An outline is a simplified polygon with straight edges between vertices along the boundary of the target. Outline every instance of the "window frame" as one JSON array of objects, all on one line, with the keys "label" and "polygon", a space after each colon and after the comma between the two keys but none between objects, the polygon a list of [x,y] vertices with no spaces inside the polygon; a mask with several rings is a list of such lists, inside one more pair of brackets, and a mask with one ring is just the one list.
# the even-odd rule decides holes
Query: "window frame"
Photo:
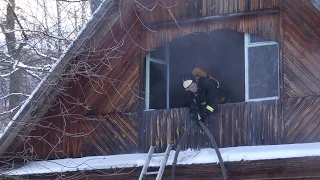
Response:
[{"label": "window frame", "polygon": [[155,63],[162,64],[166,66],[166,105],[166,109],[169,109],[170,99],[170,68],[169,43],[165,48],[165,60],[160,59],[151,57],[151,52],[148,52],[147,56],[146,57],[146,77],[145,96],[145,110],[151,110],[150,107],[150,63]]},{"label": "window frame", "polygon": [[[252,44],[250,41],[250,36],[252,36],[248,33],[245,33],[244,36],[244,40],[245,46],[244,44],[245,50],[244,48],[245,54],[245,102],[259,101],[270,100],[275,100],[280,98],[280,79],[279,81],[280,75],[280,64],[279,45],[277,42],[273,41],[253,42]],[[254,98],[250,99],[249,96],[250,89],[249,88],[249,48],[259,47],[264,46],[269,46],[271,45],[277,45],[278,48],[276,49],[278,50],[277,55],[278,59],[277,64],[278,62],[277,71],[277,81],[278,86],[277,88],[278,92],[278,96],[267,97],[259,98]]]},{"label": "window frame", "polygon": [[[244,52],[245,70],[245,102],[260,101],[271,100],[275,100],[280,98],[280,52],[279,45],[278,43],[274,41],[250,42],[250,36],[252,36],[248,33],[244,33],[244,48],[245,54]],[[269,46],[271,45],[277,45],[277,51],[278,49],[277,56],[278,61],[277,64],[277,85],[278,95],[276,96],[271,97],[255,98],[250,99],[249,96],[250,89],[249,88],[249,48],[259,47],[264,46]],[[156,63],[161,64],[166,66],[166,109],[170,109],[170,59],[169,44],[167,44],[165,48],[165,60],[160,59],[151,57],[151,52],[148,52],[147,56],[146,57],[146,71],[145,94],[145,110],[151,110],[150,107],[150,63]]]}]

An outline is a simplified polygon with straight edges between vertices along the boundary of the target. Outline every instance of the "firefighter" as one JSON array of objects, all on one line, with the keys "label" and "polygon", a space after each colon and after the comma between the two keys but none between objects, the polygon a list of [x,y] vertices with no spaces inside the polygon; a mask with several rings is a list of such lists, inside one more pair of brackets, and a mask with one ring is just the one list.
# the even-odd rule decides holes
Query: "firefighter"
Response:
[{"label": "firefighter", "polygon": [[205,77],[196,77],[192,75],[185,75],[182,82],[185,89],[188,93],[188,97],[190,105],[191,120],[199,122],[198,121],[198,120],[205,121],[207,120],[209,115],[213,113],[217,112],[217,104],[220,103],[222,104],[227,102],[227,98],[222,94],[221,88],[218,81],[216,79]]}]

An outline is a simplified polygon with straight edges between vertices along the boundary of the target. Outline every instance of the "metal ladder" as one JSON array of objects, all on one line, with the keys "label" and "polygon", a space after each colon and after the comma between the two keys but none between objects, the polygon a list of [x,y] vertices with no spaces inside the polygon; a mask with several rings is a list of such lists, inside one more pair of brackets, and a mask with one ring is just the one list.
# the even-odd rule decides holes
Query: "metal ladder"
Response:
[{"label": "metal ladder", "polygon": [[[157,174],[156,180],[161,180],[166,164],[171,150],[172,148],[172,144],[168,144],[165,152],[164,155],[162,154],[157,154],[153,155],[154,149],[155,151],[155,146],[150,146],[147,158],[145,161],[145,163],[141,172],[140,177],[139,175],[139,180],[143,180],[143,177],[146,175]],[[164,156],[164,157],[161,163],[159,170],[154,172],[147,172],[147,170],[148,168],[152,157],[160,157],[158,156]]]}]

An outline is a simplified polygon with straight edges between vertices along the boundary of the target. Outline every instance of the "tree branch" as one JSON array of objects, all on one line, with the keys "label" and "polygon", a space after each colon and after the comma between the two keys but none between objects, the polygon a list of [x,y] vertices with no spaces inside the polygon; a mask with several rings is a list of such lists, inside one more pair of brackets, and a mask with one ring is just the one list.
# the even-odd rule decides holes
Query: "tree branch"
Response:
[{"label": "tree branch", "polygon": [[8,5],[10,8],[12,12],[17,23],[22,31],[22,35],[23,35],[25,41],[29,40],[28,39],[28,38],[25,32],[24,33],[24,29],[21,24],[18,18],[16,13],[15,13],[14,9],[11,4],[11,3],[7,1]]}]

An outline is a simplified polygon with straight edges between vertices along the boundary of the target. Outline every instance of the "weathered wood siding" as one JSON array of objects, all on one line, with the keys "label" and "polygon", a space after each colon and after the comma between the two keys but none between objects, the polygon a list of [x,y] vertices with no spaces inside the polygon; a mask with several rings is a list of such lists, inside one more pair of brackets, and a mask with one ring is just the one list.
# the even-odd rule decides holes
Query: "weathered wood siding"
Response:
[{"label": "weathered wood siding", "polygon": [[[246,32],[260,36],[270,40],[274,40],[280,43],[280,18],[279,13],[271,13],[269,14],[264,14],[231,18],[220,19],[194,23],[189,23],[178,26],[177,25],[165,26],[153,29],[144,28],[142,32],[143,37],[142,42],[143,46],[149,49],[155,48],[159,46],[164,45],[176,38],[184,36],[193,32],[210,32],[216,29],[226,28],[242,32]],[[144,10],[139,14],[144,23],[155,23],[169,21],[173,19],[169,17],[171,12],[176,20],[209,16],[228,13],[242,12],[270,8],[280,8],[280,1],[278,0],[271,1],[259,0],[213,0],[209,1],[190,0],[186,1],[171,1],[165,4],[170,7],[169,9],[164,7],[159,3],[156,5],[153,11]],[[153,7],[155,1],[149,0],[144,0],[143,4],[149,5]]]},{"label": "weathered wood siding", "polygon": [[319,142],[320,140],[320,135],[319,137],[320,129],[320,96],[308,96],[310,97],[296,98],[289,98],[285,100],[284,105],[284,139],[285,143],[298,143]]},{"label": "weathered wood siding", "polygon": [[88,116],[86,121],[84,121],[82,129],[84,130],[87,135],[82,137],[82,156],[108,155],[112,154],[127,153],[133,153],[138,152],[139,146],[139,114],[131,114],[115,113],[102,116]]},{"label": "weathered wood siding", "polygon": [[284,78],[284,105],[283,109],[284,125],[284,143],[295,143],[320,142],[319,132],[320,134],[319,117],[320,73],[320,30],[319,26],[320,22],[320,11],[313,6],[310,2],[306,0],[296,1],[284,0],[283,5],[283,56]]},{"label": "weathered wood siding", "polygon": [[308,0],[302,0],[296,1],[284,0],[283,5],[283,49],[284,83],[284,97],[300,97],[316,95],[320,95],[320,30],[319,26],[320,22],[320,11],[313,6]]},{"label": "weathered wood siding", "polygon": [[[281,100],[272,101],[245,103],[222,105],[218,117],[213,117],[209,124],[210,131],[213,133],[220,147],[252,145],[277,144],[283,142],[283,132],[282,119]],[[179,37],[182,37],[193,32],[210,32],[217,29],[225,28],[257,35],[269,40],[273,40],[281,44],[280,22],[281,12],[277,13],[258,14],[254,15],[211,20],[193,23],[187,23],[180,25],[169,25],[159,26],[153,29],[143,28],[142,33],[142,42],[144,48],[151,49],[156,48],[165,44]],[[170,14],[177,20],[202,17],[239,12],[245,12],[270,8],[277,8],[281,9],[281,1],[277,0],[272,1],[258,0],[220,0],[202,1],[198,0],[174,1],[163,1],[168,8],[165,8],[161,2],[156,3],[150,0],[140,0],[141,4],[146,5],[150,8],[154,7],[153,11],[149,11],[145,9],[140,12],[140,17],[145,25],[149,25],[153,23],[158,23],[172,21],[173,19]],[[190,125],[187,109],[181,108],[182,109],[163,110],[147,111],[143,113],[143,121],[141,125],[141,142],[143,150],[146,151],[148,146],[152,144],[157,145],[158,149],[163,151],[167,143],[171,142],[176,143],[181,137],[187,126]],[[209,141],[202,131],[197,129],[188,136],[188,141],[185,143],[184,148],[194,148],[211,147]],[[282,61],[280,57],[280,68],[282,69]]]},{"label": "weathered wood siding", "polygon": [[[280,144],[283,143],[283,127],[281,117],[280,105],[278,100],[271,100],[271,101],[229,104],[219,105],[219,113],[211,117],[207,124],[217,143],[221,147],[247,146],[260,145]],[[164,151],[168,143],[173,143],[176,145],[191,122],[189,115],[188,108],[176,108],[178,109],[143,111],[143,121],[141,125],[141,146],[146,153],[150,145],[156,145],[159,152]],[[191,148],[195,149],[199,148],[212,147],[209,140],[202,130],[198,126],[188,136],[186,141],[183,145],[183,149]]]},{"label": "weathered wood siding", "polygon": [[[280,7],[280,0],[165,0],[161,1],[151,0],[138,0],[143,6],[149,9],[143,9],[141,15],[141,20],[146,23],[161,22],[169,21],[173,20],[173,17],[178,20],[182,19],[193,18],[208,16],[223,14],[239,12],[252,11],[262,9]],[[153,8],[151,12],[149,11]],[[170,15],[169,10],[171,13]]]}]

